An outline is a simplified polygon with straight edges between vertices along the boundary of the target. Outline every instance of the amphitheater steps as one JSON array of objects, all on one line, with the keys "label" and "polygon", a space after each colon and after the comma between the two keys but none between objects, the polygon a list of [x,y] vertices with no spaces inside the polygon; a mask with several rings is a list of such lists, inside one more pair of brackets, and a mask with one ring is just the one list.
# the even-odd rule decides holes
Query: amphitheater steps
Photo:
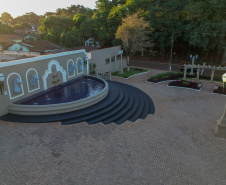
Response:
[{"label": "amphitheater steps", "polygon": [[24,116],[12,114],[7,114],[1,117],[0,118],[1,120],[15,122],[40,123],[61,121],[61,124],[64,125],[77,123],[85,121],[89,124],[92,124],[100,122],[104,124],[108,124],[113,122],[116,124],[120,124],[126,121],[126,120],[135,121],[139,118],[144,119],[146,118],[148,114],[155,114],[155,109],[154,104],[150,97],[145,93],[139,89],[135,87],[117,82],[112,81],[108,81],[109,87],[109,92],[106,98],[100,102],[96,104],[86,108],[79,110],[61,114],[41,116]]},{"label": "amphitheater steps", "polygon": [[[100,105],[94,105],[92,109],[93,111],[88,113],[88,114],[77,117],[74,117],[67,120],[63,120],[62,123],[63,124],[71,124],[80,122],[94,119],[101,115],[105,114],[106,112],[110,111],[120,104],[124,97],[124,92],[121,90],[123,89],[115,88],[111,89],[109,89],[109,97],[106,97],[107,100],[111,95],[112,94],[118,94],[117,98],[113,101],[109,101],[109,102],[108,106],[102,106],[100,109]],[[96,108],[98,107],[99,109]]]}]

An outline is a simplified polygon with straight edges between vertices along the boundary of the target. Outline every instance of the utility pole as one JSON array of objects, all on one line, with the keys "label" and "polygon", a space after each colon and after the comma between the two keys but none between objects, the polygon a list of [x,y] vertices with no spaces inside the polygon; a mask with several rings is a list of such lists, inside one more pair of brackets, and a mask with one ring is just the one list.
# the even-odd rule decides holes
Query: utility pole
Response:
[{"label": "utility pole", "polygon": [[122,62],[122,58],[123,50],[119,50],[120,58],[120,74],[123,74],[123,69]]},{"label": "utility pole", "polygon": [[172,58],[173,50],[174,36],[174,28],[172,31],[172,36],[171,45],[171,49],[169,63],[169,71],[171,71]]}]

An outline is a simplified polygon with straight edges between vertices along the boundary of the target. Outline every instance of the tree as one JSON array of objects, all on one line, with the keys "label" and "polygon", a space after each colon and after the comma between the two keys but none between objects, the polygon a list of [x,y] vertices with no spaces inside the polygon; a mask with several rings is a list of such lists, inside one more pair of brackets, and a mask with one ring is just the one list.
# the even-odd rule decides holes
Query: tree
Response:
[{"label": "tree", "polygon": [[16,17],[17,18],[13,19],[12,24],[16,25],[15,24],[27,23],[31,23],[35,24],[39,23],[39,19],[43,16],[39,16],[33,12],[27,12],[29,13],[25,13],[24,15]]},{"label": "tree", "polygon": [[83,37],[87,39],[91,37],[93,37],[94,33],[94,31],[93,20],[88,18],[89,19],[87,19],[83,22],[81,23],[80,28],[80,33],[81,37]]},{"label": "tree", "polygon": [[112,1],[108,0],[99,0],[95,2],[97,3],[96,4],[97,10],[94,14],[92,18],[93,20],[95,32],[95,34],[103,47],[110,46],[111,46],[111,38],[109,33],[107,19],[111,10],[112,9],[114,5]]},{"label": "tree", "polygon": [[40,26],[38,30],[39,30],[41,38],[44,39],[51,41],[55,43],[60,44],[60,38],[62,33],[65,32],[70,31],[73,29],[74,23],[72,18],[56,16],[48,16],[50,17],[40,19],[41,26]]},{"label": "tree", "polygon": [[81,41],[80,37],[81,38],[79,34],[78,30],[73,30],[71,31],[64,32],[61,34],[60,41],[60,45],[67,47],[70,47],[68,48],[72,47],[81,46]]},{"label": "tree", "polygon": [[12,27],[16,30],[17,29],[31,29],[32,28],[30,24],[28,23],[24,23],[20,24],[17,24]]},{"label": "tree", "polygon": [[121,39],[123,43],[123,47],[127,55],[127,65],[129,65],[129,60],[131,55],[138,51],[142,50],[143,48],[147,48],[152,46],[151,42],[148,36],[148,35],[150,32],[149,30],[148,32],[149,24],[142,18],[138,18],[138,14],[136,13],[137,14],[129,15],[126,18],[122,19],[122,25],[118,27],[118,29],[116,33],[116,37],[117,39]]},{"label": "tree", "polygon": [[73,20],[75,23],[76,28],[78,28],[79,29],[82,22],[86,21],[88,17],[85,15],[83,14],[79,14],[74,16]]},{"label": "tree", "polygon": [[0,34],[13,34],[14,33],[14,29],[11,27],[5,24],[2,24],[0,21]]},{"label": "tree", "polygon": [[162,55],[162,59],[166,58],[165,57],[165,54],[167,49],[171,48],[171,52],[172,54],[172,49],[173,43],[174,43],[179,39],[183,40],[182,39],[186,23],[186,12],[184,9],[186,5],[186,1],[176,0],[167,0],[169,1],[161,0],[157,0],[150,3],[147,18],[152,26],[153,28],[153,38],[154,38],[158,48],[160,49],[160,54]]},{"label": "tree", "polygon": [[200,0],[198,1],[192,0],[186,5],[185,9],[189,12],[188,17],[189,22],[186,26],[185,40],[187,41],[190,46],[201,49],[206,52],[205,59],[208,55],[209,51],[214,50],[217,52],[216,57],[216,62],[219,58],[219,55],[223,53],[226,48],[226,39],[225,35],[226,29],[226,21],[225,19],[226,15],[225,11],[226,5],[224,0]]},{"label": "tree", "polygon": [[1,14],[0,21],[1,21],[6,24],[8,25],[9,24],[12,22],[13,18],[9,13],[5,12]]}]

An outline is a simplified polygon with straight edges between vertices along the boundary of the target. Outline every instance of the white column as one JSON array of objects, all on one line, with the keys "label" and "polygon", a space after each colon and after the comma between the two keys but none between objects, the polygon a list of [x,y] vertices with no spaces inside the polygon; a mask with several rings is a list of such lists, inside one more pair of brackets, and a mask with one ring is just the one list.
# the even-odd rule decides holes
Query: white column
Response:
[{"label": "white column", "polygon": [[121,60],[120,58],[120,66],[121,64],[120,69],[120,73],[123,74],[122,60],[122,58],[123,50],[120,50],[119,52]]},{"label": "white column", "polygon": [[89,75],[89,63],[88,56],[85,56],[85,59],[87,63],[87,75]]},{"label": "white column", "polygon": [[212,71],[211,80],[209,81],[213,82],[214,76],[215,68],[216,67],[212,68]]},{"label": "white column", "polygon": [[192,65],[190,74],[193,75],[194,73],[193,74],[193,69],[195,58],[195,56],[193,56],[192,59]]},{"label": "white column", "polygon": [[199,75],[200,69],[198,65],[197,70],[197,81],[199,81]]},{"label": "white column", "polygon": [[220,120],[217,121],[217,127],[215,129],[215,135],[219,137],[223,137],[226,138],[226,109],[225,107],[223,115]]},{"label": "white column", "polygon": [[187,67],[188,66],[184,65],[184,75],[183,80],[186,80],[186,77]]}]

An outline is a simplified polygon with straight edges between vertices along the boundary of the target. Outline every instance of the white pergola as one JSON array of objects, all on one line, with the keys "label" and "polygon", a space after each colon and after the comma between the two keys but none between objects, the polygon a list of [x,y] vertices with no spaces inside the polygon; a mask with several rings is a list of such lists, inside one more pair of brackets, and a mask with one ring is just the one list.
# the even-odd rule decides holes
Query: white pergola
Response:
[{"label": "white pergola", "polygon": [[214,78],[214,76],[215,70],[219,70],[226,71],[226,67],[220,67],[222,66],[216,67],[217,66],[212,66],[208,65],[210,66],[202,65],[184,65],[184,75],[183,79],[185,80],[186,79],[187,69],[192,68],[190,69],[197,68],[197,80],[199,80],[199,73],[200,69],[211,69],[212,71],[212,73],[210,81],[212,82]]}]

